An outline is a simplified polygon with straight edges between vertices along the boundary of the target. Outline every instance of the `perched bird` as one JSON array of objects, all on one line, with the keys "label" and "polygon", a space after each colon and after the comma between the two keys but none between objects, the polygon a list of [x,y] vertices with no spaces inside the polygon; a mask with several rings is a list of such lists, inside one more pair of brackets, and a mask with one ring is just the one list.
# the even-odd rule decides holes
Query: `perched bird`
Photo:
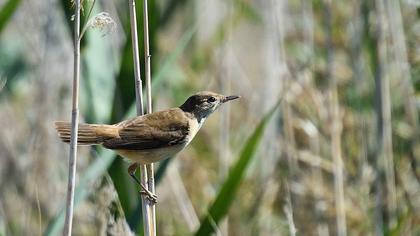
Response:
[{"label": "perched bird", "polygon": [[[182,150],[189,144],[203,124],[207,117],[211,114],[223,103],[239,98],[239,96],[226,96],[211,92],[205,91],[191,96],[179,107],[156,112],[140,116],[111,125],[101,124],[79,124],[78,129],[78,145],[101,145],[105,148],[116,151],[119,155],[130,160],[133,164],[128,169],[129,174],[140,184],[144,191],[152,201],[156,201],[156,196],[145,188],[136,177],[134,174],[138,164],[148,164],[172,157]],[[63,142],[70,143],[71,133],[71,123],[67,122],[57,121],[55,125],[60,137]]]}]

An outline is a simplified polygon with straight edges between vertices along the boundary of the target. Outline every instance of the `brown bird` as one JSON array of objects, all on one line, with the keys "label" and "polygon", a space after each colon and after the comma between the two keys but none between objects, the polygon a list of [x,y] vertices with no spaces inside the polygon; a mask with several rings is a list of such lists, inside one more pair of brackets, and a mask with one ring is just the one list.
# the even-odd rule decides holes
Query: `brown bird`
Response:
[{"label": "brown bird", "polygon": [[[222,103],[239,98],[239,96],[226,96],[211,92],[205,91],[191,96],[179,107],[156,112],[136,117],[113,125],[99,124],[79,124],[78,129],[78,145],[101,145],[106,148],[116,151],[119,155],[130,160],[133,164],[129,167],[128,172],[140,185],[151,201],[156,202],[156,195],[148,191],[139,181],[134,174],[138,164],[150,164],[174,156],[189,144],[203,124],[207,117],[217,109]],[[70,143],[71,133],[71,123],[67,122],[57,121],[55,125],[60,137],[63,142]]]}]

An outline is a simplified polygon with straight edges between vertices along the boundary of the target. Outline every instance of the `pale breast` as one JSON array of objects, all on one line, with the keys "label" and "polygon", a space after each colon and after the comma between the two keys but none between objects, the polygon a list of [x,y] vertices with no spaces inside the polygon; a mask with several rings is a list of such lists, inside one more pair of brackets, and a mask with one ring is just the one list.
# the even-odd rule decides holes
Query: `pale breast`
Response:
[{"label": "pale breast", "polygon": [[163,160],[174,156],[184,148],[187,144],[185,143],[183,144],[175,145],[162,148],[145,150],[114,150],[121,156],[128,159],[133,162],[136,162],[142,164],[149,164]]},{"label": "pale breast", "polygon": [[189,132],[187,138],[187,146],[190,143],[200,129],[205,120],[206,119],[201,119],[201,121],[199,122],[195,119],[191,119],[189,122]]}]

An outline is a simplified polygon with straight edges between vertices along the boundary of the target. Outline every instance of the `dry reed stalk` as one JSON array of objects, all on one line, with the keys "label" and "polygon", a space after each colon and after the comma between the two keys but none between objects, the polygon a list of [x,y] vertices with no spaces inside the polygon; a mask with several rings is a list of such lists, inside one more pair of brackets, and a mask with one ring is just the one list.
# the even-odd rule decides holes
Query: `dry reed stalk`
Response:
[{"label": "dry reed stalk", "polygon": [[344,190],[343,162],[342,158],[341,141],[342,126],[341,119],[336,79],[334,75],[333,62],[333,40],[332,29],[333,25],[332,6],[332,0],[324,0],[325,8],[324,12],[325,16],[326,37],[327,59],[327,66],[326,71],[329,82],[329,89],[328,98],[330,107],[331,127],[331,155],[333,160],[334,170],[334,186],[336,211],[337,231],[337,235],[344,236],[347,234],[345,209]]},{"label": "dry reed stalk", "polygon": [[337,90],[337,86],[335,85],[331,88],[330,95],[330,103],[332,115],[331,140],[331,154],[333,158],[334,172],[334,183],[336,207],[337,229],[337,235],[345,236],[347,231],[346,228],[345,202],[344,199],[344,187],[343,164],[341,146],[341,138],[342,128],[340,112]]},{"label": "dry reed stalk", "polygon": [[[145,67],[146,87],[146,96],[147,100],[146,113],[152,113],[152,106],[151,83],[151,60],[149,38],[148,14],[148,5],[147,0],[143,0],[143,19],[144,41]],[[153,164],[146,164],[147,178],[147,187],[150,192],[155,193],[155,189],[154,172]],[[150,224],[151,235],[156,235],[156,224],[155,207],[154,203],[149,202]]]},{"label": "dry reed stalk", "polygon": [[329,174],[331,174],[334,172],[334,168],[333,163],[328,160],[325,160],[325,158],[319,156],[308,151],[301,150],[303,151],[297,151],[297,155],[296,157],[298,161],[311,167],[316,169],[318,173],[316,174],[322,183],[321,172],[321,170]]},{"label": "dry reed stalk", "polygon": [[286,182],[286,187],[285,185],[286,191],[286,195],[285,199],[286,203],[283,208],[283,210],[286,216],[288,222],[289,234],[291,236],[296,236],[297,230],[294,221],[293,211],[293,207],[291,199],[291,192],[288,184]]},{"label": "dry reed stalk", "polygon": [[72,104],[71,135],[69,165],[67,196],[66,208],[65,223],[64,228],[63,235],[67,236],[71,235],[73,215],[74,203],[75,177],[76,178],[77,150],[77,140],[79,112],[78,104],[80,71],[80,41],[79,37],[80,33],[80,14],[81,4],[80,0],[75,0],[74,38],[74,62]]},{"label": "dry reed stalk", "polygon": [[[323,175],[323,171],[329,173],[333,173],[333,163],[321,157],[320,134],[315,124],[311,123],[314,127],[313,130],[310,126],[302,124],[302,128],[305,129],[310,141],[309,145],[311,152],[303,151],[298,151],[297,157],[299,161],[303,162],[310,165],[312,169],[313,176],[322,187],[324,184]],[[314,81],[314,70],[315,72],[314,63],[315,54],[314,45],[314,10],[311,1],[302,1],[302,14],[303,28],[304,42],[307,47],[308,63],[309,71],[306,73],[308,77],[308,81]],[[314,210],[317,223],[317,231],[318,235],[329,235],[328,225],[325,219],[325,210],[321,206],[325,204],[325,200],[321,194],[315,190],[314,197],[316,204],[314,204]]]},{"label": "dry reed stalk", "polygon": [[[133,56],[135,77],[136,99],[136,105],[137,115],[143,115],[143,103],[142,86],[140,66],[139,53],[138,42],[137,25],[135,4],[135,0],[129,0],[129,4],[130,20],[132,40]],[[153,222],[154,222],[151,218],[151,204],[146,195],[142,195],[142,209],[143,221],[144,235],[151,236],[149,235],[154,235],[154,230]],[[147,188],[148,184],[147,171],[145,165],[139,165],[140,169],[140,181],[143,186]]]},{"label": "dry reed stalk", "polygon": [[[277,177],[273,175],[268,177],[265,185],[265,189],[260,198],[258,210],[257,214],[260,216],[257,220],[258,227],[260,230],[250,233],[253,235],[277,235],[279,232],[277,222],[272,218],[276,214],[273,210],[274,206],[276,203],[279,193],[281,191],[281,183],[277,181]],[[292,213],[288,207],[288,213],[285,212],[288,222],[292,221],[292,223],[288,225],[290,231],[291,227],[292,228],[291,224],[293,224],[293,229],[294,227],[293,220],[293,216],[291,217],[287,214]],[[283,209],[285,209],[289,206],[287,202]],[[286,189],[288,186],[286,183]]]},{"label": "dry reed stalk", "polygon": [[168,168],[169,182],[175,199],[180,209],[181,214],[182,214],[187,226],[191,233],[195,232],[200,226],[200,221],[194,209],[194,207],[189,196],[182,179],[177,166],[176,163],[172,163]]},{"label": "dry reed stalk", "polygon": [[420,156],[420,154],[416,149],[420,142],[419,116],[416,107],[416,97],[412,80],[410,64],[408,60],[408,53],[406,44],[407,40],[405,37],[404,27],[402,17],[402,13],[399,1],[389,1],[390,0],[384,2],[387,10],[389,21],[389,32],[391,39],[392,45],[390,48],[397,71],[396,70],[395,75],[402,79],[403,89],[403,94],[406,95],[404,101],[406,120],[411,126],[412,133],[411,136],[411,151],[409,157],[412,164],[410,166],[413,173],[420,183],[420,176],[416,170],[417,164],[416,157]]},{"label": "dry reed stalk", "polygon": [[[289,74],[285,46],[286,31],[283,22],[287,20],[286,11],[287,5],[287,1],[269,0],[264,6],[264,10],[268,12],[266,19],[267,28],[266,33],[267,56],[266,67],[267,75],[265,79],[265,104],[271,106],[272,99],[278,97],[279,95],[285,97],[281,103],[283,122],[284,137],[281,145],[287,158],[289,173],[285,181],[287,193],[285,197],[286,203],[284,207],[284,213],[287,220],[290,235],[295,235],[296,231],[294,215],[295,210],[294,206],[297,201],[296,195],[291,194],[288,186],[292,185],[298,178],[299,167],[297,161],[297,156],[295,138],[292,122],[293,118],[292,106],[293,102],[292,96],[289,96],[288,90],[294,82]],[[275,172],[275,165],[271,164],[276,162],[280,152],[278,137],[279,124],[271,123],[265,135],[266,150],[264,163],[262,167],[263,176],[262,181],[266,182],[268,178],[264,176],[265,173],[269,175]]]},{"label": "dry reed stalk", "polygon": [[[360,204],[364,214],[369,216],[370,212],[370,194],[371,184],[367,178],[369,177],[367,170],[371,169],[369,162],[369,144],[368,140],[369,134],[369,121],[366,116],[362,112],[362,102],[360,101],[356,103],[357,109],[356,113],[359,121],[356,127],[357,133],[356,137],[359,148],[358,155],[358,167],[361,178],[359,179],[360,193]],[[364,22],[363,15],[363,2],[357,1],[354,8],[352,24],[352,32],[350,37],[351,41],[351,52],[350,56],[352,60],[352,69],[354,72],[353,76],[355,85],[356,93],[357,97],[362,97],[364,93],[363,90],[363,86],[368,80],[368,78],[364,72],[364,62],[365,64],[363,53],[363,41],[367,27]],[[370,225],[370,222],[366,223]]]},{"label": "dry reed stalk", "polygon": [[411,74],[410,69],[410,64],[408,61],[408,57],[407,48],[405,43],[406,41],[403,22],[402,17],[401,9],[399,1],[392,1],[388,0],[384,2],[387,10],[389,22],[389,33],[392,40],[393,45],[390,49],[394,56],[394,63],[396,63],[399,69],[398,74],[401,77],[404,89],[405,90],[403,94],[406,94],[405,101],[405,108],[407,116],[406,118],[412,127],[414,131],[412,136],[414,144],[418,143],[420,140],[418,118],[418,112],[416,108],[416,100],[414,88],[412,82]]},{"label": "dry reed stalk", "polygon": [[386,198],[389,217],[389,227],[394,228],[396,225],[396,216],[397,204],[395,180],[394,164],[392,148],[391,107],[389,77],[384,65],[388,65],[387,58],[387,47],[386,43],[388,30],[387,20],[385,14],[385,7],[382,1],[377,0],[375,3],[377,14],[377,33],[377,70],[375,76],[376,95],[377,129],[377,133],[378,149],[377,153],[379,173],[385,173],[386,194]]}]

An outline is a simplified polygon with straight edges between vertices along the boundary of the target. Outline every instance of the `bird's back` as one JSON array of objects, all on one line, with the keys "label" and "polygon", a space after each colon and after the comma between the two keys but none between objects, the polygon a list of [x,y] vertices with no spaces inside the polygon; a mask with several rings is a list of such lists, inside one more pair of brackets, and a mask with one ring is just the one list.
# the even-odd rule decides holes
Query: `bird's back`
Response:
[{"label": "bird's back", "polygon": [[178,108],[170,109],[136,117],[132,119],[114,125],[120,128],[119,133],[119,137],[107,140],[103,144],[104,147],[115,150],[122,156],[139,163],[145,164],[155,162],[173,156],[184,148],[191,140],[198,130],[194,129],[194,119],[189,118],[187,113]]}]

